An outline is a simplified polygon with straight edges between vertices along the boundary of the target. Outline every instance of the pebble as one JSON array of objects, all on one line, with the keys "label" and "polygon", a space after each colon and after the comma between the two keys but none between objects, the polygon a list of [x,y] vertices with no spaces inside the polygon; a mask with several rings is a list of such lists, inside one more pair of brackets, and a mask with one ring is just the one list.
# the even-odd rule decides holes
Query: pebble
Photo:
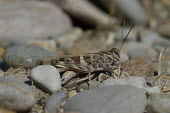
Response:
[{"label": "pebble", "polygon": [[152,48],[153,47],[147,46],[138,42],[127,42],[123,45],[122,50],[123,52],[127,53],[129,57],[133,58],[138,57],[145,57],[153,59],[158,57],[158,55],[157,51]]},{"label": "pebble", "polygon": [[74,28],[63,34],[59,36],[53,38],[59,46],[61,48],[65,49],[73,45],[74,45],[75,41],[80,38],[83,33],[82,29],[81,29],[77,27],[75,28]]},{"label": "pebble", "polygon": [[[72,23],[69,17],[57,6],[49,2],[45,1],[40,1],[28,0],[30,1],[18,2],[9,2],[4,4],[0,4],[1,9],[0,12],[0,24],[1,22],[0,31],[0,35],[1,39],[16,40],[20,41],[27,40],[44,39],[50,37],[59,35],[67,31],[67,30],[71,29],[72,25]],[[8,31],[10,32],[5,32]]]},{"label": "pebble", "polygon": [[136,87],[140,89],[144,89],[146,86],[146,81],[144,77],[140,77],[130,76],[131,77],[127,77],[122,79],[115,79],[111,78],[106,80],[101,83],[99,87],[109,86],[114,85],[127,85]]},{"label": "pebble", "polygon": [[160,34],[154,31],[148,30],[145,29],[147,28],[144,28],[139,31],[140,33],[140,39],[143,44],[147,46],[152,46],[156,43],[158,42],[162,42],[163,38],[164,37],[160,36]]},{"label": "pebble", "polygon": [[21,74],[9,74],[11,75],[6,75],[7,77],[15,79],[20,81],[29,85],[32,85],[32,81],[30,80],[30,76],[29,75]]},{"label": "pebble", "polygon": [[138,24],[143,24],[147,23],[148,19],[148,17],[147,13],[146,13],[144,8],[142,6],[139,1],[135,0],[110,0],[110,2],[107,1],[109,0],[99,0],[103,5],[104,3],[106,7],[109,11],[110,7],[110,4],[114,4],[111,6],[116,6],[117,10],[120,11],[128,18],[132,21]]},{"label": "pebble", "polygon": [[31,40],[23,42],[24,44],[37,46],[46,50],[54,54],[57,52],[56,43],[55,41],[50,39],[51,40],[46,40],[48,39],[44,40],[39,40],[29,41]]},{"label": "pebble", "polygon": [[41,48],[35,46],[29,45],[20,44],[18,45],[11,46],[7,48],[3,55],[3,61],[5,65],[5,66],[10,67],[19,68],[17,67],[22,67],[26,68],[26,69],[35,67],[36,66],[36,62],[38,58],[45,57],[54,56],[53,54]]},{"label": "pebble", "polygon": [[[101,10],[91,3],[92,2],[81,0],[76,0],[68,1],[70,0],[66,1],[65,1],[61,3],[61,2],[59,3],[58,1],[59,6],[60,6],[73,17],[80,20],[80,21],[92,26],[104,26],[110,24],[108,23],[113,23],[117,22],[115,21],[116,19],[111,17],[106,13]],[[61,0],[56,0],[59,1],[63,1]]]},{"label": "pebble", "polygon": [[50,65],[41,65],[39,66],[38,66],[32,69],[31,72],[31,78],[35,84],[47,92],[51,93],[55,92],[59,90],[61,90],[61,85],[60,74],[56,68]]},{"label": "pebble", "polygon": [[158,113],[169,113],[170,109],[169,105],[170,107],[170,94],[166,93],[162,94],[158,93],[152,93],[154,94],[150,94],[148,98],[149,106],[150,104],[150,109],[154,109],[151,111],[156,111]]},{"label": "pebble", "polygon": [[137,88],[129,86],[120,85],[117,85],[113,86],[109,86],[98,88],[92,88],[94,89],[84,91],[76,95],[69,100],[65,103],[64,108],[65,112],[69,112],[70,111],[74,112],[89,113],[143,113],[145,108],[146,101],[146,97],[144,93],[140,90]]},{"label": "pebble", "polygon": [[0,96],[1,94],[0,99],[0,104],[1,102],[0,107],[3,108],[10,109],[16,111],[24,111],[28,110],[36,103],[37,99],[37,94],[34,89],[27,85],[17,80],[7,77],[0,77]]},{"label": "pebble", "polygon": [[124,69],[124,71],[129,73],[130,75],[135,76],[142,76],[149,77],[154,75],[154,67],[153,63],[149,60],[145,58],[141,57],[136,57],[138,58],[134,58],[126,62],[121,63],[121,65]]},{"label": "pebble", "polygon": [[45,113],[57,113],[57,110],[60,106],[66,99],[66,93],[64,91],[60,90],[59,91],[52,93],[52,94],[48,99],[45,105],[45,109],[44,107]]}]

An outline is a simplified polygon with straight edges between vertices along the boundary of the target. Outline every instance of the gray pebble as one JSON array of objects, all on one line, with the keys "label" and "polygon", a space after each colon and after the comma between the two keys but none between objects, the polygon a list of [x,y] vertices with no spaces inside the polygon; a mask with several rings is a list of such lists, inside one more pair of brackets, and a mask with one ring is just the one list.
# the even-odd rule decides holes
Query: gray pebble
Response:
[{"label": "gray pebble", "polygon": [[28,68],[32,68],[36,66],[36,62],[38,58],[45,57],[53,56],[54,55],[49,52],[41,48],[34,46],[30,45],[26,45],[22,44],[20,45],[15,45],[7,48],[3,55],[3,60],[4,64],[8,67],[15,67],[13,68],[23,67],[27,69]]},{"label": "gray pebble", "polygon": [[170,94],[166,93],[163,94],[159,93],[153,93],[151,94],[150,94],[148,98],[148,102],[150,106],[150,110],[151,108],[152,110],[157,112],[158,113],[169,113],[170,111],[170,106],[169,108],[170,104]]},{"label": "gray pebble", "polygon": [[145,108],[146,101],[146,97],[144,93],[140,90],[137,88],[129,86],[121,85],[117,85],[113,86],[109,86],[100,88],[95,88],[91,90],[87,90],[80,93],[74,96],[69,100],[68,100],[64,106],[65,113],[66,112],[70,112],[70,111],[74,112],[89,113],[143,113]]},{"label": "gray pebble", "polygon": [[146,23],[148,20],[148,16],[141,4],[140,1],[136,0],[95,0],[101,2],[104,7],[109,11],[110,11],[110,6],[114,5],[114,6],[118,7],[116,8],[120,10],[116,12],[121,13],[122,13],[127,17],[134,22],[138,24],[139,23]]},{"label": "gray pebble", "polygon": [[6,1],[1,1],[0,8],[1,6],[0,15],[1,19],[0,34],[1,39],[10,40],[17,40],[22,41],[29,40],[46,39],[49,37],[57,36],[71,29],[72,25],[72,23],[69,17],[61,10],[60,6],[54,5],[53,3],[45,1],[27,0],[23,2],[20,0],[17,2],[19,0],[13,0],[16,2],[11,2],[11,0],[4,0]]},{"label": "gray pebble", "polygon": [[153,58],[157,58],[158,54],[157,51],[152,48],[153,47],[147,46],[146,45],[136,42],[126,42],[123,46],[122,50],[123,52],[128,54],[129,57],[133,58],[137,57],[141,57],[142,55],[142,57]]},{"label": "gray pebble", "polygon": [[50,93],[54,92],[58,90],[61,90],[61,85],[60,74],[56,68],[50,65],[42,65],[38,66],[32,69],[31,72],[31,78],[37,86],[38,86],[44,90]]},{"label": "gray pebble", "polygon": [[45,111],[45,113],[56,113],[58,108],[59,108],[59,107],[66,99],[66,93],[64,91],[60,90],[56,92],[55,92],[50,96],[45,105],[45,109],[44,107]]},{"label": "gray pebble", "polygon": [[147,23],[148,20],[148,16],[144,9],[138,0],[114,0],[114,3],[115,5],[123,14],[134,22],[138,24],[141,23]]},{"label": "gray pebble", "polygon": [[37,95],[34,89],[27,85],[17,80],[11,78],[5,77],[0,77],[0,107],[13,110],[16,111],[23,111],[28,110],[36,103],[37,99]]},{"label": "gray pebble", "polygon": [[6,75],[7,77],[15,79],[27,84],[30,85],[32,84],[32,81],[30,79],[30,75],[20,74],[9,74],[11,75]]}]

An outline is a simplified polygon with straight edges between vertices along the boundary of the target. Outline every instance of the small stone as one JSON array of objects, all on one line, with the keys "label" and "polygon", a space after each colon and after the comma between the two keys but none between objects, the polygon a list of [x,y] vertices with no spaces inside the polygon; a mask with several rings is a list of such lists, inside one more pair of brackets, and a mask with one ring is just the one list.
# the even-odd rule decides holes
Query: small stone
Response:
[{"label": "small stone", "polygon": [[156,32],[148,30],[145,29],[147,28],[144,28],[139,31],[140,33],[140,39],[143,44],[147,46],[151,46],[155,44],[157,42],[163,42],[160,40],[163,40],[163,37],[162,37]]},{"label": "small stone", "polygon": [[67,95],[68,98],[70,98],[76,95],[78,93],[74,90],[70,91],[69,91]]},{"label": "small stone", "polygon": [[[133,0],[112,0],[114,1],[110,0],[99,0],[102,4],[103,5],[104,5],[107,10],[110,11],[110,7],[112,3],[114,7],[115,5],[116,7],[119,11],[118,13],[121,13],[121,11],[124,15],[125,16],[135,23],[139,24],[143,24],[147,23],[148,19],[148,16],[144,9],[139,1]],[[115,9],[113,8],[113,10],[117,10]]]},{"label": "small stone", "polygon": [[69,100],[65,103],[64,108],[65,112],[70,112],[70,111],[74,112],[87,113],[143,113],[145,108],[146,102],[146,97],[144,93],[140,90],[137,88],[130,86],[118,85],[114,85],[116,86],[109,86],[98,88],[92,88],[94,89],[84,91],[74,96]]},{"label": "small stone", "polygon": [[0,107],[3,108],[4,108],[16,111],[24,111],[28,110],[36,103],[37,99],[37,94],[34,89],[27,85],[17,80],[7,77],[0,77],[0,96],[1,94],[0,99]]},{"label": "small stone", "polygon": [[158,54],[156,50],[155,50],[149,46],[147,46],[143,44],[136,42],[128,42],[124,44],[122,50],[124,53],[128,54],[128,56],[132,58],[137,57],[142,57],[153,58],[151,59],[156,58],[157,58]]},{"label": "small stone", "polygon": [[116,19],[115,19],[95,6],[95,5],[88,1],[80,0],[76,1],[78,0],[66,1],[62,2],[58,2],[58,1],[62,1],[60,0],[55,1],[58,3],[59,7],[60,6],[73,17],[76,18],[85,23],[93,26],[103,26],[107,25],[111,23],[114,23]]},{"label": "small stone", "polygon": [[32,69],[31,72],[31,78],[35,84],[44,90],[50,93],[57,92],[55,91],[61,90],[61,85],[60,74],[56,68],[50,65],[41,65],[39,66],[38,66]]},{"label": "small stone", "polygon": [[153,76],[154,74],[154,68],[153,63],[149,60],[145,58],[139,57],[138,58],[134,58],[126,62],[122,63],[121,64],[121,65],[124,69],[124,71],[129,73],[130,75],[135,76],[148,76],[146,77]]},{"label": "small stone", "polygon": [[114,85],[127,85],[136,87],[140,89],[144,89],[146,86],[146,81],[144,77],[140,77],[130,76],[132,77],[128,77],[121,79],[115,79],[111,78],[106,80],[101,83],[99,87],[109,86]]},{"label": "small stone", "polygon": [[144,57],[150,57],[151,59],[151,57],[147,55],[150,54],[148,50],[149,49],[143,48],[135,48],[137,49],[133,49],[132,51],[129,51],[128,56],[132,58],[143,56]]},{"label": "small stone", "polygon": [[36,66],[36,62],[38,58],[45,57],[47,57],[54,56],[54,55],[47,51],[41,48],[34,46],[30,45],[26,45],[22,44],[21,45],[17,45],[11,46],[7,48],[3,55],[3,61],[5,65],[5,66],[10,67],[19,68],[17,67],[22,67],[26,68],[26,69],[35,67]]},{"label": "small stone", "polygon": [[57,113],[57,110],[60,106],[66,99],[66,93],[64,91],[60,90],[58,91],[53,93],[48,99],[45,105],[45,109],[44,107],[45,113]]},{"label": "small stone", "polygon": [[54,54],[56,54],[57,50],[56,46],[56,42],[53,40],[36,40],[32,41],[29,41],[23,42],[28,45],[32,45],[37,46],[46,50]]},{"label": "small stone", "polygon": [[6,75],[7,77],[15,79],[27,84],[30,85],[32,84],[32,80],[31,82],[30,77],[29,75],[21,74],[9,74],[11,75]]},{"label": "small stone", "polygon": [[53,38],[59,46],[61,48],[65,49],[73,45],[74,45],[75,41],[80,38],[83,33],[82,29],[78,28],[74,28],[69,31],[59,36],[55,37],[53,37]]},{"label": "small stone", "polygon": [[169,105],[170,107],[170,94],[166,93],[162,94],[156,93],[152,93],[154,94],[150,94],[148,98],[149,105],[152,107],[150,108],[154,110],[152,111],[156,111],[158,113],[169,113],[170,109]]}]

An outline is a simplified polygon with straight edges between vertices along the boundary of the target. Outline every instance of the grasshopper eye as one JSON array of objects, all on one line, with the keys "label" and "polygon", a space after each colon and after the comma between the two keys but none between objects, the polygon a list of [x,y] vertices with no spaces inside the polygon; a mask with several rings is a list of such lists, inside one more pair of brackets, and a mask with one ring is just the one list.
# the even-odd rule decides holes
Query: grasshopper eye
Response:
[{"label": "grasshopper eye", "polygon": [[111,51],[113,55],[117,55],[120,59],[120,50],[116,48],[112,48]]}]

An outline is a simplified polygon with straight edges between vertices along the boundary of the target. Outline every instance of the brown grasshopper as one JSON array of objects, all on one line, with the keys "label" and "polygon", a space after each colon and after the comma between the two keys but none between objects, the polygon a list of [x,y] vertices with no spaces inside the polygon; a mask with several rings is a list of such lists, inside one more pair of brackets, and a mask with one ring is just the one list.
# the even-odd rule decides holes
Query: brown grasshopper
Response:
[{"label": "brown grasshopper", "polygon": [[[68,69],[69,70],[73,71],[77,73],[84,74],[89,74],[89,76],[90,76],[92,72],[100,71],[101,70],[112,71],[115,69],[121,68],[119,67],[120,55],[120,51],[125,41],[133,27],[134,26],[132,26],[125,38],[120,47],[120,49],[116,48],[112,48],[111,50],[98,52],[99,53],[94,53],[79,55],[66,55],[56,58],[39,59],[37,62],[37,65],[46,64],[50,64],[57,67],[63,67]],[[61,83],[65,83],[69,80],[75,76],[77,76],[74,74],[70,74],[70,75],[63,77],[61,81],[63,82]]]}]

